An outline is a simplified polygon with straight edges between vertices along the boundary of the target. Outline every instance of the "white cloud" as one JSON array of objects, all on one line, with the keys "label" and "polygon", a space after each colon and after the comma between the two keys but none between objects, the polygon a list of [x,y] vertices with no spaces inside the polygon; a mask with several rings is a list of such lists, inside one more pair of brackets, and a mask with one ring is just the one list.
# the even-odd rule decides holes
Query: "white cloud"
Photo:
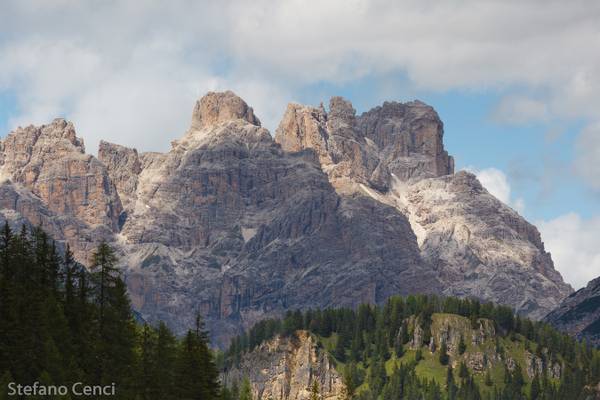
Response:
[{"label": "white cloud", "polygon": [[525,203],[523,198],[512,198],[511,187],[506,174],[501,170],[494,168],[489,168],[481,170],[473,167],[467,167],[466,170],[476,175],[478,179],[481,183],[491,194],[504,203],[510,206],[520,213],[524,213]]},{"label": "white cloud", "polygon": [[[542,7],[538,1],[498,1],[428,2],[426,6],[418,0],[390,1],[335,0],[326,2],[296,1],[272,2],[268,0],[219,2],[200,1],[148,2],[141,8],[138,1],[100,2],[5,0],[0,18],[0,89],[16,93],[19,112],[13,123],[41,122],[61,114],[73,119],[92,150],[99,136],[148,149],[167,148],[169,140],[184,133],[194,99],[210,88],[231,88],[241,91],[270,129],[274,128],[287,103],[300,88],[325,82],[343,83],[362,78],[403,72],[414,89],[441,91],[449,89],[497,90],[509,95],[500,104],[499,115],[520,122],[556,116],[595,118],[600,105],[600,52],[589,50],[600,47],[600,3],[594,0],[546,1]],[[509,94],[517,87],[519,96]]]},{"label": "white cloud", "polygon": [[504,96],[493,111],[492,118],[498,122],[518,125],[523,123],[545,121],[549,119],[550,114],[546,103],[532,98],[521,96]]},{"label": "white cloud", "polygon": [[577,141],[576,148],[576,156],[575,167],[577,171],[589,184],[594,189],[600,191],[600,123],[591,124],[584,128]]},{"label": "white cloud", "polygon": [[556,269],[562,274],[563,278],[577,289],[583,286],[590,280],[600,276],[600,216],[585,219],[575,213],[570,213],[548,221],[538,221],[537,225],[547,250],[551,253]]}]

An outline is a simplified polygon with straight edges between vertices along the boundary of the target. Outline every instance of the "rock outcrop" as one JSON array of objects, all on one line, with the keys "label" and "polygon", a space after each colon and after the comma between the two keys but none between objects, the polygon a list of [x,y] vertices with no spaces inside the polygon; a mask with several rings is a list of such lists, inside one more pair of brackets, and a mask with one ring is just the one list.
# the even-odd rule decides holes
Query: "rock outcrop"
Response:
[{"label": "rock outcrop", "polygon": [[429,292],[473,296],[513,306],[523,313],[537,318],[550,310],[571,291],[555,270],[535,228],[484,190],[473,176],[462,172],[455,175],[453,161],[442,145],[443,126],[434,110],[421,102],[387,103],[357,117],[351,103],[338,97],[332,99],[328,109],[290,104],[273,139],[247,104],[231,92],[206,94],[194,107],[190,129],[165,153],[145,153],[102,141],[97,158],[87,154],[71,123],[59,119],[40,127],[19,128],[0,141],[0,214],[42,225],[55,238],[68,241],[81,262],[86,263],[92,248],[102,239],[112,243],[119,252],[134,307],[150,322],[165,320],[179,333],[191,326],[196,312],[204,314],[216,345],[227,346],[230,337],[263,318],[282,314],[287,309],[380,303],[391,295]]},{"label": "rock outcrop", "polygon": [[258,399],[301,400],[310,398],[312,385],[316,381],[319,387],[321,398],[335,400],[343,398],[344,386],[342,376],[334,367],[327,353],[323,348],[318,346],[313,337],[307,331],[299,331],[291,337],[277,337],[262,344],[252,351],[243,355],[239,364],[223,373],[222,378],[224,384],[230,386],[236,382],[239,384],[244,378],[248,378],[251,383],[253,398]]},{"label": "rock outcrop", "polygon": [[600,346],[600,277],[588,282],[587,286],[570,295],[553,311],[546,316],[544,320],[556,328],[569,334],[579,339],[585,339],[595,346]]}]

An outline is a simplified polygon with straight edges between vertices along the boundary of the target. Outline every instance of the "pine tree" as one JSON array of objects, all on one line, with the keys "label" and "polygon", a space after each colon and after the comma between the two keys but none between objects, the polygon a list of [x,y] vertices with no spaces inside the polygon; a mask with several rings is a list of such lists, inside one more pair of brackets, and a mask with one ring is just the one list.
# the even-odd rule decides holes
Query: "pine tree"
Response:
[{"label": "pine tree", "polygon": [[458,347],[458,351],[460,355],[464,354],[466,350],[467,347],[464,338],[462,334],[460,337],[460,341]]},{"label": "pine tree", "polygon": [[113,287],[108,288],[104,313],[104,330],[100,332],[99,345],[102,368],[101,382],[114,383],[119,387],[120,395],[130,399],[131,393],[135,389],[131,373],[136,363],[136,357],[134,351],[136,338],[135,325],[131,312],[131,307],[126,290],[126,286],[121,278],[117,276]]},{"label": "pine tree", "polygon": [[394,351],[395,353],[397,358],[401,358],[404,354],[404,348],[402,342],[402,340],[400,336],[397,336],[394,342]]},{"label": "pine tree", "polygon": [[336,359],[341,362],[345,362],[346,360],[346,349],[344,337],[344,336],[339,335],[337,340],[336,342],[336,346],[334,350],[333,354]]},{"label": "pine tree", "polygon": [[176,339],[171,332],[162,321],[158,327],[156,348],[154,362],[156,369],[155,381],[157,389],[157,398],[168,400],[174,399],[175,393],[175,372],[176,364],[177,344]]},{"label": "pine tree", "polygon": [[422,352],[421,348],[420,348],[416,350],[415,355],[415,360],[417,363],[423,359]]},{"label": "pine tree", "polygon": [[448,399],[451,400],[456,398],[456,394],[457,390],[454,378],[453,370],[451,365],[448,365],[447,369],[446,380],[446,387],[448,395]]},{"label": "pine tree", "polygon": [[115,383],[119,389],[119,396],[131,396],[135,388],[131,372],[136,362],[134,350],[136,337],[135,326],[131,311],[131,307],[127,293],[126,286],[120,276],[120,272],[116,266],[117,258],[112,248],[107,243],[102,242],[93,254],[91,267],[94,286],[95,301],[98,307],[97,321],[98,333],[94,346],[97,353],[98,361],[95,374],[97,381],[106,384]]},{"label": "pine tree", "polygon": [[443,365],[447,365],[449,361],[449,356],[447,352],[447,346],[445,342],[442,342],[440,349],[439,360],[439,362]]},{"label": "pine tree", "polygon": [[189,330],[181,344],[176,369],[176,380],[178,387],[179,397],[183,399],[204,400],[210,400],[217,399],[220,391],[218,380],[218,374],[208,344],[208,338],[206,333],[203,329],[203,323],[201,318],[198,314],[196,321],[196,326],[194,331]]},{"label": "pine tree", "polygon": [[353,363],[349,363],[346,367],[343,372],[343,377],[344,389],[342,395],[342,399],[352,399],[355,393],[356,388],[360,385],[356,376],[357,374],[357,366]]},{"label": "pine tree", "polygon": [[105,313],[110,294],[110,290],[115,286],[117,277],[120,276],[116,267],[117,258],[114,252],[106,242],[102,242],[92,256],[91,267],[97,290],[97,300],[99,307],[99,324],[100,334],[103,334],[105,322]]},{"label": "pine tree", "polygon": [[493,386],[493,383],[490,371],[489,369],[486,370],[485,379],[485,385],[489,387]]},{"label": "pine tree", "polygon": [[369,372],[368,377],[368,383],[371,390],[375,393],[380,393],[384,386],[386,382],[387,378],[385,367],[383,360],[379,359],[371,359]]},{"label": "pine tree", "polygon": [[532,380],[530,390],[530,400],[537,400],[540,398],[541,390],[539,376],[536,374]]},{"label": "pine tree", "polygon": [[253,398],[251,386],[249,381],[247,377],[245,377],[242,382],[242,385],[240,391],[239,400],[253,400]]},{"label": "pine tree", "polygon": [[459,370],[459,377],[465,379],[469,377],[469,373],[468,369],[464,361],[460,363]]},{"label": "pine tree", "polygon": [[312,400],[320,400],[321,398],[319,384],[317,380],[315,379],[312,384],[311,387],[311,391],[309,399]]},{"label": "pine tree", "polygon": [[141,331],[140,354],[140,362],[138,367],[139,375],[137,379],[138,381],[138,386],[137,391],[142,400],[151,400],[155,398],[159,398],[158,394],[157,379],[157,362],[159,361],[156,356],[157,345],[155,340],[154,333],[148,324],[144,324]]}]

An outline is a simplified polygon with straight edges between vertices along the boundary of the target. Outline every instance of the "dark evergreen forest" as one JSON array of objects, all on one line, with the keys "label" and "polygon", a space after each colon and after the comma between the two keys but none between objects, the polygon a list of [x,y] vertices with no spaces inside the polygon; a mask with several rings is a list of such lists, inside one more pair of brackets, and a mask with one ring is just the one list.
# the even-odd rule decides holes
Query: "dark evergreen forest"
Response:
[{"label": "dark evergreen forest", "polygon": [[[90,272],[75,262],[69,247],[61,254],[54,243],[43,230],[36,228],[29,231],[24,227],[16,234],[5,224],[0,235],[0,375],[1,399],[8,398],[7,386],[10,381],[29,386],[37,381],[44,385],[64,385],[69,387],[76,382],[92,385],[115,385],[115,399],[167,400],[172,399],[207,400],[218,399],[221,395],[217,371],[201,319],[181,338],[176,338],[163,323],[155,327],[135,323],[124,282],[116,266],[117,261],[114,251],[104,242],[90,256]],[[26,398],[71,398],[47,396]]]}]

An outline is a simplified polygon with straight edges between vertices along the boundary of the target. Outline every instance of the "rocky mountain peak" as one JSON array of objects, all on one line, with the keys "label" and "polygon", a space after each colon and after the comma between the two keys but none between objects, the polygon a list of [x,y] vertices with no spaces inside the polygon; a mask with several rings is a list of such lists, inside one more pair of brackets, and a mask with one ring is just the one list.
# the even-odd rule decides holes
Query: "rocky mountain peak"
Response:
[{"label": "rocky mountain peak", "polygon": [[337,96],[331,98],[329,105],[330,109],[329,114],[329,120],[331,125],[332,123],[332,128],[337,128],[341,123],[350,127],[354,126],[356,115],[356,111],[353,107],[351,102],[341,97]]},{"label": "rocky mountain peak", "polygon": [[252,108],[241,98],[231,91],[223,92],[210,92],[197,101],[193,111],[191,127],[192,130],[197,130],[224,122],[240,119],[257,126],[261,125],[260,120],[255,116]]},{"label": "rocky mountain peak", "polygon": [[394,179],[405,181],[417,181],[421,179],[448,175],[454,173],[454,161],[443,147],[443,124],[433,108],[419,101],[405,103],[387,102],[357,117],[356,112],[351,103],[341,97],[333,97],[330,101],[329,114],[321,107],[317,108],[292,104],[288,107],[281,123],[276,132],[275,139],[284,150],[296,152],[306,148],[314,150],[333,185],[346,191],[354,191],[359,187],[352,183],[364,184],[385,193],[389,190]]},{"label": "rocky mountain peak", "polygon": [[118,217],[121,211],[121,202],[104,166],[98,159],[85,153],[83,140],[77,137],[73,124],[63,119],[55,119],[50,124],[38,126],[31,125],[24,128],[19,127],[8,135],[0,144],[0,164],[3,176],[29,190],[44,201],[51,212],[75,217],[91,225],[104,225],[116,230]]},{"label": "rocky mountain peak", "polygon": [[0,145],[0,149],[3,153],[0,157],[0,164],[5,172],[11,174],[17,172],[31,161],[32,158],[37,158],[42,157],[46,158],[66,155],[71,153],[71,155],[84,154],[85,150],[83,139],[77,137],[72,123],[61,118],[57,118],[47,125],[35,126],[19,127],[7,135]]}]

